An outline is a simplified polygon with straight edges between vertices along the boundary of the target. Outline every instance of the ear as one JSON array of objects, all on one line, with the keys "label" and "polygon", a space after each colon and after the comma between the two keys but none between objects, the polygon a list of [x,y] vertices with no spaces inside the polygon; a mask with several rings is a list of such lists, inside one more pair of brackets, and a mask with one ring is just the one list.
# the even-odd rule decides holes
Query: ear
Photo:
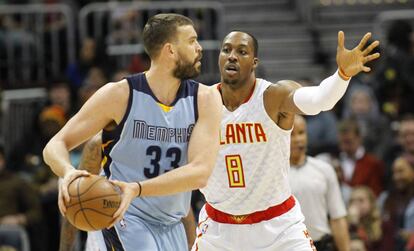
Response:
[{"label": "ear", "polygon": [[255,71],[258,66],[259,64],[259,59],[256,57],[255,56],[253,63],[253,68]]},{"label": "ear", "polygon": [[168,56],[169,57],[174,57],[176,53],[176,49],[174,45],[171,43],[165,43],[162,49],[164,55]]}]

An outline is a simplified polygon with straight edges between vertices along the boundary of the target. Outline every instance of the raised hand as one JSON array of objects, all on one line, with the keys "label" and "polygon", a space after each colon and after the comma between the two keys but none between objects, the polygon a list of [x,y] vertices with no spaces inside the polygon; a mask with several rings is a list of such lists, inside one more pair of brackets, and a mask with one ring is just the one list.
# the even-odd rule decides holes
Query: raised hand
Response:
[{"label": "raised hand", "polygon": [[371,33],[367,33],[361,40],[357,46],[351,50],[346,49],[344,45],[345,36],[343,31],[338,31],[338,42],[337,53],[336,58],[337,64],[342,75],[345,75],[345,77],[352,77],[356,75],[361,71],[368,72],[372,69],[364,65],[368,62],[379,58],[380,54],[379,53],[369,54],[373,49],[379,45],[379,41],[375,41],[366,47],[367,42],[371,36]]}]

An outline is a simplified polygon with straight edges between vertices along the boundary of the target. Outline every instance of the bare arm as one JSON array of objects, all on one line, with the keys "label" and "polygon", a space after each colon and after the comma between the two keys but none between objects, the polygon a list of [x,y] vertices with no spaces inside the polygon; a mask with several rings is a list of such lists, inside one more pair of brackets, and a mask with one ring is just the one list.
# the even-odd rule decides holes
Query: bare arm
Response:
[{"label": "bare arm", "polygon": [[184,226],[187,238],[187,241],[188,245],[190,251],[194,243],[196,238],[196,225],[194,213],[192,208],[190,208],[188,215],[182,219]]},{"label": "bare arm", "polygon": [[63,178],[59,189],[60,191],[58,201],[59,209],[63,215],[66,211],[64,200],[69,203],[70,198],[68,194],[67,188],[71,181],[80,176],[85,175],[89,175],[89,173],[83,170],[78,170],[74,169],[69,160],[69,151],[87,140],[102,130],[105,126],[114,121],[119,124],[125,112],[127,105],[129,93],[129,88],[126,80],[115,83],[111,83],[102,87],[89,99],[81,109],[49,142],[43,151],[43,156],[45,161],[56,175]]},{"label": "bare arm", "polygon": [[333,237],[337,248],[338,248],[338,251],[350,251],[350,240],[347,221],[346,222],[346,217],[340,217],[342,218],[334,219],[330,220],[330,224],[332,232]]},{"label": "bare arm", "polygon": [[200,85],[198,96],[198,107],[199,117],[191,136],[188,149],[188,164],[159,176],[154,178],[143,181],[140,186],[136,182],[130,183],[115,181],[111,181],[122,189],[123,193],[123,197],[119,210],[114,214],[115,222],[119,221],[128,207],[132,199],[139,195],[142,196],[157,196],[168,195],[198,189],[205,186],[214,167],[219,146],[219,132],[222,107],[221,98],[217,90]]},{"label": "bare arm", "polygon": [[104,86],[95,93],[85,104],[78,113],[73,116],[68,122],[47,144],[43,152],[43,158],[57,176],[63,177],[67,171],[74,170],[69,160],[69,151],[87,140],[98,133],[107,125],[114,120],[118,125],[126,110],[129,91],[128,86],[126,82],[120,82],[116,83],[111,83]]},{"label": "bare arm", "polygon": [[[86,143],[83,149],[79,169],[88,171],[93,174],[99,174],[101,167],[101,162],[102,158],[101,153],[101,145],[102,141],[101,138],[101,134],[98,134]],[[74,246],[74,242],[78,231],[75,227],[70,224],[64,216],[62,222],[60,236],[60,242],[59,251],[72,251]]]},{"label": "bare arm", "polygon": [[[301,113],[311,115],[315,115],[322,111],[330,110],[339,100],[344,94],[347,88],[350,78],[356,75],[362,71],[369,72],[371,69],[363,64],[376,59],[380,56],[379,53],[369,54],[379,43],[377,40],[365,48],[367,42],[371,36],[369,32],[363,37],[358,46],[351,50],[347,50],[344,46],[345,35],[341,30],[338,34],[338,43],[336,59],[337,60],[338,70],[336,73],[322,81],[319,86],[314,86],[298,88],[290,88],[290,91],[282,95],[282,101],[279,110],[280,112]],[[289,87],[293,87],[295,85],[292,80]]]}]

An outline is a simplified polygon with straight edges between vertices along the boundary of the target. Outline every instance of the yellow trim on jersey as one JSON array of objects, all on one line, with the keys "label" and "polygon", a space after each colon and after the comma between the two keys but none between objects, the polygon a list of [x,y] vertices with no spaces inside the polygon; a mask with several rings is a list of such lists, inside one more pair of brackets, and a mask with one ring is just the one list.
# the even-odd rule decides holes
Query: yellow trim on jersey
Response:
[{"label": "yellow trim on jersey", "polygon": [[172,110],[173,106],[168,106],[161,103],[157,103],[164,112],[168,112]]},{"label": "yellow trim on jersey", "polygon": [[101,168],[103,168],[107,162],[107,156],[103,156],[105,157],[103,158],[101,164]]},{"label": "yellow trim on jersey", "polygon": [[104,148],[106,148],[110,143],[114,141],[115,140],[109,140],[109,141],[105,143],[104,142],[101,146],[103,152]]}]

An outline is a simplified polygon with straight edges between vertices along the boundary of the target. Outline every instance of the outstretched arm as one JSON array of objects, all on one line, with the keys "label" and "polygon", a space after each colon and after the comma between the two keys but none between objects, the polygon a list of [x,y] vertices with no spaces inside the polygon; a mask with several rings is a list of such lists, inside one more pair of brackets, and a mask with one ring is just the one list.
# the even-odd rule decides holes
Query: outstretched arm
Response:
[{"label": "outstretched arm", "polygon": [[[101,162],[102,158],[101,153],[101,145],[102,141],[101,138],[101,134],[98,134],[86,143],[83,149],[79,169],[88,171],[93,174],[99,174],[101,167]],[[70,224],[64,216],[62,222],[60,236],[60,242],[59,251],[72,251],[74,246],[74,242],[78,231],[75,227]]]},{"label": "outstretched arm", "polygon": [[351,50],[346,49],[344,45],[344,34],[341,30],[338,34],[338,43],[336,59],[338,67],[337,73],[323,80],[319,86],[303,87],[292,81],[285,81],[283,84],[287,85],[285,98],[281,105],[280,111],[285,112],[300,113],[310,115],[315,115],[322,111],[326,111],[332,109],[334,106],[344,94],[348,86],[350,78],[356,75],[362,71],[368,72],[372,69],[364,65],[368,62],[376,59],[381,55],[378,53],[370,54],[374,48],[379,45],[379,41],[375,41],[366,47],[367,42],[371,36],[371,33],[368,33],[363,37],[358,46]]}]

